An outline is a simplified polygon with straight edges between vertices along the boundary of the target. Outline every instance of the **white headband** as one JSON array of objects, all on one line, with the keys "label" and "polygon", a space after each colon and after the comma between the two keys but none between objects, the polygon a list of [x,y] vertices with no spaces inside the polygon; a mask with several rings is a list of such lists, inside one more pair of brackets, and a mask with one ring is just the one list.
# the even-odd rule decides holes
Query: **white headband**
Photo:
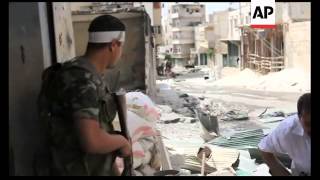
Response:
[{"label": "white headband", "polygon": [[88,42],[95,43],[108,43],[115,39],[121,42],[124,42],[125,38],[125,31],[104,31],[102,32],[89,32],[89,38]]}]

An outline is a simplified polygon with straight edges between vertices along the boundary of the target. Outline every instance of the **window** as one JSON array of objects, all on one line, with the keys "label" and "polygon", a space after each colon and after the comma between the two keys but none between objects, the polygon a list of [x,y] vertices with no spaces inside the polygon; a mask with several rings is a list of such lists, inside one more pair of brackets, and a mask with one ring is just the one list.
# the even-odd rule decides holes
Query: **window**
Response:
[{"label": "window", "polygon": [[189,12],[189,8],[186,8],[186,12]]},{"label": "window", "polygon": [[161,26],[154,26],[153,29],[153,33],[156,34],[161,34]]}]

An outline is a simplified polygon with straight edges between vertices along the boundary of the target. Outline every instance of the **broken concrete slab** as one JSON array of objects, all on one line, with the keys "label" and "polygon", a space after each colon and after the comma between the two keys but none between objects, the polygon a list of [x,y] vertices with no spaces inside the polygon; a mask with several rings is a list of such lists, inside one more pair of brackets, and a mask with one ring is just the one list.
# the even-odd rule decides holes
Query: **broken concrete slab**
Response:
[{"label": "broken concrete slab", "polygon": [[190,123],[194,123],[198,121],[198,119],[190,117],[183,117],[185,118],[181,118],[181,122]]},{"label": "broken concrete slab", "polygon": [[173,112],[171,113],[167,113],[161,114],[160,121],[160,123],[168,124],[169,123],[176,123],[180,121],[180,120],[183,116],[180,115]]},{"label": "broken concrete slab", "polygon": [[164,105],[157,105],[161,112],[162,113],[171,113],[172,112],[172,108],[170,106]]},{"label": "broken concrete slab", "polygon": [[173,110],[173,112],[180,114],[184,115],[182,116],[192,117],[194,113],[195,112],[192,112],[188,107],[185,107],[181,108]]},{"label": "broken concrete slab", "polygon": [[227,114],[226,112],[222,118],[221,116],[221,120],[227,121],[236,120],[248,120],[249,118],[248,113],[243,111],[237,110],[230,110],[232,111],[228,111]]},{"label": "broken concrete slab", "polygon": [[180,120],[180,118],[175,118],[177,119],[167,120],[163,121],[165,125],[166,124],[173,123],[178,123]]}]

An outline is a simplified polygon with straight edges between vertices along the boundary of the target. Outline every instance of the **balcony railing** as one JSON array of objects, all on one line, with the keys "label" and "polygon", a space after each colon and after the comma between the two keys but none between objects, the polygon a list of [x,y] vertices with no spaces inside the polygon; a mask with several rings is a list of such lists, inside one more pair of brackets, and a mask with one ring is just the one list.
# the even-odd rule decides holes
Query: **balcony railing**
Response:
[{"label": "balcony railing", "polygon": [[181,40],[176,39],[178,40],[174,40],[173,39],[172,44],[193,44],[194,42],[194,40],[192,39],[179,39]]}]

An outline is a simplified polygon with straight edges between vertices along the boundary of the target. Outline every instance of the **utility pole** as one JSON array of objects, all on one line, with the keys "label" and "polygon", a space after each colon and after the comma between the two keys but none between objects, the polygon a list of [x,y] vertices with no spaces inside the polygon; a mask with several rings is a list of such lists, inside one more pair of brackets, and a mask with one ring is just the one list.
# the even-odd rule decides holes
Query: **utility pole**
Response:
[{"label": "utility pole", "polygon": [[240,59],[239,57],[240,64],[239,69],[242,70],[243,66],[243,62],[244,64],[243,59],[243,35],[242,37],[243,33],[243,22],[241,10],[241,4],[239,1],[239,11],[240,23],[239,30],[240,28],[239,34],[240,32]]}]

